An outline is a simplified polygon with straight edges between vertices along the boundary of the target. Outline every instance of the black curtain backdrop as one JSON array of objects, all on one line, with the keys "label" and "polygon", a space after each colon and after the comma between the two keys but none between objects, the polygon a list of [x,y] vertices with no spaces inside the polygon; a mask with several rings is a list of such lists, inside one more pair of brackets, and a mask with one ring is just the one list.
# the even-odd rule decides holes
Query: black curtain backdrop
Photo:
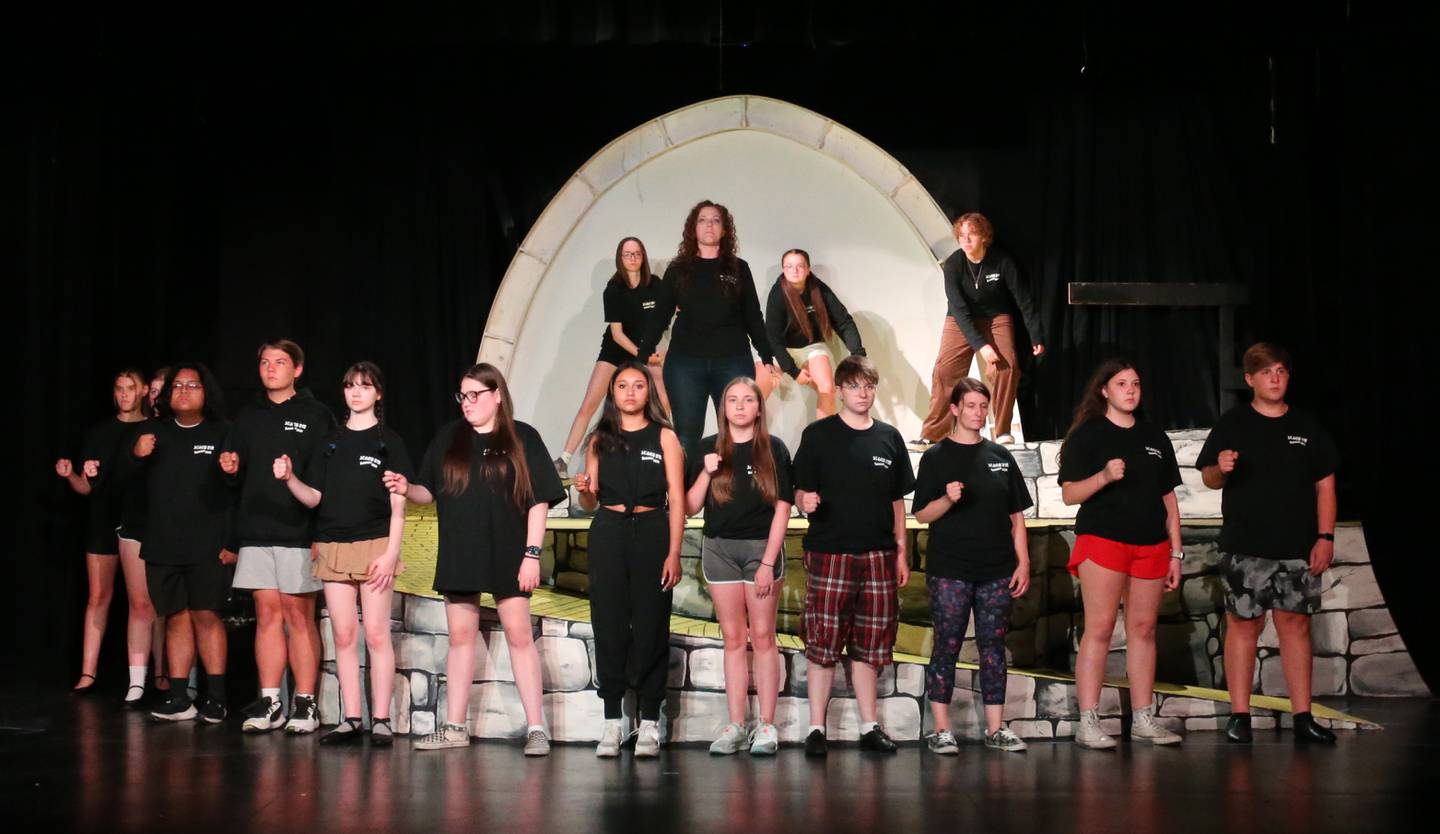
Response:
[{"label": "black curtain backdrop", "polygon": [[[1421,193],[1421,114],[1434,92],[1422,30],[1380,10],[1333,3],[1172,20],[1079,5],[972,12],[954,6],[874,13],[814,3],[678,8],[656,2],[537,3],[447,13],[397,12],[386,18],[331,20],[301,13],[201,28],[114,13],[42,18],[21,29],[23,69],[8,82],[22,128],[6,138],[6,209],[16,254],[10,316],[24,335],[19,379],[20,442],[7,451],[21,494],[9,628],[4,665],[58,683],[75,673],[85,583],[79,529],[84,507],[53,474],[53,459],[73,449],[80,430],[106,416],[113,370],[195,357],[213,365],[235,406],[255,395],[255,345],[268,336],[297,338],[309,351],[304,382],[339,412],[338,374],[355,359],[376,360],[389,374],[388,418],[417,454],[451,410],[455,378],[476,354],[489,304],[520,239],[567,177],[608,140],[663,112],[713,96],[751,93],[783,98],[838,120],[879,144],[917,175],[948,214],[985,211],[1040,296],[1050,355],[1027,368],[1020,402],[1029,439],[1062,435],[1079,388],[1099,359],[1123,352],[1142,366],[1147,417],[1172,428],[1210,426],[1216,418],[1216,312],[1202,310],[1068,308],[1064,288],[1070,280],[1246,283],[1255,300],[1240,316],[1241,339],[1275,338],[1299,356],[1292,400],[1316,411],[1342,443],[1342,517],[1363,519],[1378,572],[1415,656],[1435,681],[1433,651],[1420,641],[1422,595],[1406,574],[1419,494],[1402,489],[1424,436],[1410,395],[1390,395],[1383,379],[1413,387],[1430,351],[1394,348],[1417,330],[1403,291],[1421,222],[1408,208]],[[108,635],[105,662],[118,674],[124,633]],[[577,392],[556,391],[555,408],[571,409]]]}]

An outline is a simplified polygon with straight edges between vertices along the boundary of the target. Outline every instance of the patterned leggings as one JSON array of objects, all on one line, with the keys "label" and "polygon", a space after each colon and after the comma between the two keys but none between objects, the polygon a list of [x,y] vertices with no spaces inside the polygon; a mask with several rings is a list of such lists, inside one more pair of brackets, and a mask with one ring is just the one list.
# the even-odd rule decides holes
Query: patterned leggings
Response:
[{"label": "patterned leggings", "polygon": [[975,583],[929,576],[927,582],[931,597],[934,639],[931,659],[927,671],[927,695],[932,703],[950,703],[953,695],[956,664],[973,607],[975,618],[975,638],[980,654],[980,680],[984,705],[1004,705],[1005,699],[1007,668],[1004,639],[1008,629],[1012,604],[1009,588],[1009,577]]}]

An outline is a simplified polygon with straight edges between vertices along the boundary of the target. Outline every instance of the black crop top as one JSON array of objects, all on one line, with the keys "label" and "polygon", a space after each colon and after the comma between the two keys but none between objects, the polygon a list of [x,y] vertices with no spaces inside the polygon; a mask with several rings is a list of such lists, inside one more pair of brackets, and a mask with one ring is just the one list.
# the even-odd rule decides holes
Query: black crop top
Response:
[{"label": "black crop top", "polygon": [[660,424],[652,422],[644,428],[634,431],[622,431],[621,435],[625,442],[625,447],[598,455],[598,503],[603,506],[623,505],[628,509],[638,506],[663,508],[667,505],[668,489]]}]

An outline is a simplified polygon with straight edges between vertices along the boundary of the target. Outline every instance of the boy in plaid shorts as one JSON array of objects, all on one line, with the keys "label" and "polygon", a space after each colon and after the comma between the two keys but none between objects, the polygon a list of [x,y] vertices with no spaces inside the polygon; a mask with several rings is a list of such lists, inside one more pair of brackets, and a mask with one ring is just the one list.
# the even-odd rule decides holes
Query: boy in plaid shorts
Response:
[{"label": "boy in plaid shorts", "polygon": [[879,670],[892,661],[898,614],[898,587],[908,580],[904,496],[914,488],[914,477],[904,440],[895,428],[870,417],[879,375],[868,359],[853,355],[840,363],[834,376],[842,404],[838,414],[813,423],[805,429],[793,465],[797,504],[811,522],[804,541],[807,582],[802,627],[806,645],[808,691],[811,723],[805,744],[806,755],[823,756],[826,752],[826,716],[835,667],[843,648],[850,661],[849,673],[861,718],[861,749],[891,753],[897,748],[877,722],[877,679]]}]

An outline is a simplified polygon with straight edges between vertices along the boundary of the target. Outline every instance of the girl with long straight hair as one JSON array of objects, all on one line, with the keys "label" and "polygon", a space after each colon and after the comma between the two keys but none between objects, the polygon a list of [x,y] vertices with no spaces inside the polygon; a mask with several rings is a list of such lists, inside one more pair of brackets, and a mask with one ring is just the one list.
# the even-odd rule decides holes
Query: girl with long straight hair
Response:
[{"label": "girl with long straight hair", "polygon": [[381,370],[373,362],[363,361],[350,366],[341,377],[348,414],[346,422],[332,434],[321,453],[312,458],[302,480],[287,455],[273,461],[274,476],[284,481],[295,499],[316,512],[314,574],[325,583],[323,589],[333,635],[343,716],[334,729],[320,738],[321,745],[363,740],[362,694],[357,643],[362,614],[371,688],[371,743],[388,747],[394,740],[389,714],[395,672],[390,620],[394,576],[403,569],[399,556],[405,520],[405,498],[390,492],[383,483],[384,470],[410,475],[413,471],[403,439],[383,422],[385,384]]},{"label": "girl with long straight hair", "polygon": [[448,708],[441,726],[413,746],[421,751],[469,745],[467,718],[470,685],[473,679],[481,592],[493,595],[509,649],[516,684],[528,723],[524,748],[525,756],[547,755],[551,744],[543,722],[541,666],[532,632],[529,595],[541,582],[540,557],[549,508],[564,499],[565,492],[537,430],[513,417],[513,401],[502,373],[492,365],[480,362],[463,373],[455,398],[463,416],[442,428],[428,448],[413,482],[400,472],[386,470],[383,477],[389,490],[419,504],[437,503],[439,540],[434,589],[444,595],[449,637],[447,658]]},{"label": "girl with long straight hair", "polygon": [[[628,361],[636,361],[658,367],[664,357],[655,349],[665,327],[658,322],[659,295],[664,291],[659,278],[651,274],[647,251],[642,241],[635,237],[625,237],[617,245],[615,256],[615,272],[606,284],[603,294],[604,315],[607,326],[602,336],[601,347],[580,407],[574,419],[560,456],[554,461],[561,478],[567,478],[571,458],[580,445],[590,421],[606,394],[607,387],[616,367]],[[663,384],[657,379],[657,394],[668,413],[669,406]]]},{"label": "girl with long straight hair", "polygon": [[680,551],[685,515],[684,488],[684,455],[678,438],[655,397],[648,367],[632,362],[619,366],[612,378],[604,410],[587,447],[585,472],[576,475],[575,484],[582,509],[597,510],[589,535],[590,604],[595,635],[598,694],[603,699],[605,723],[596,753],[601,757],[617,757],[622,743],[622,700],[628,688],[637,691],[640,724],[636,730],[636,757],[658,756],[660,708],[664,698],[668,667],[671,590],[680,578]]},{"label": "girl with long straight hair", "polygon": [[1065,504],[1080,505],[1075,524],[1076,539],[1068,567],[1080,580],[1086,625],[1076,661],[1077,702],[1081,714],[1075,742],[1090,749],[1115,748],[1116,741],[1101,730],[1097,711],[1107,656],[1118,611],[1123,601],[1127,644],[1126,663],[1133,711],[1131,738],[1161,745],[1180,743],[1181,737],[1158,723],[1154,711],[1155,628],[1163,592],[1179,587],[1183,557],[1178,506],[1174,490],[1181,482],[1173,447],[1165,432],[1137,418],[1142,382],[1133,364],[1120,358],[1104,361],[1090,378],[1061,448],[1059,479]]},{"label": "girl with long straight hair", "polygon": [[818,420],[836,413],[834,382],[834,360],[827,343],[834,332],[839,333],[851,355],[866,356],[859,332],[848,310],[831,289],[811,271],[809,254],[803,249],[790,249],[782,257],[782,274],[771,287],[766,306],[766,326],[777,364],[800,385],[813,387],[817,395],[816,415]]},{"label": "girl with long straight hair", "polygon": [[146,668],[151,652],[155,614],[146,586],[144,565],[136,549],[121,549],[118,534],[129,493],[135,488],[136,465],[130,451],[134,443],[136,427],[142,425],[150,414],[145,376],[131,367],[115,374],[111,396],[116,415],[89,429],[82,440],[80,466],[68,457],[56,461],[55,471],[75,493],[89,497],[85,535],[85,555],[88,591],[84,620],[81,675],[71,692],[88,695],[95,686],[100,649],[105,633],[117,569],[123,571],[128,605],[127,637],[128,685],[123,701],[132,707],[141,703],[145,695]]},{"label": "girl with long straight hair", "polygon": [[[784,542],[794,494],[789,452],[782,440],[769,436],[765,421],[764,396],[754,380],[740,377],[726,386],[718,433],[703,439],[687,467],[686,511],[692,513],[705,509],[702,567],[724,638],[725,687],[730,721],[710,748],[711,753],[732,755],[747,746],[753,755],[773,755],[778,748],[778,734],[774,724],[782,664],[775,638],[776,614],[784,572]],[[749,683],[748,649],[753,648],[760,721],[753,733],[746,731]]]}]

